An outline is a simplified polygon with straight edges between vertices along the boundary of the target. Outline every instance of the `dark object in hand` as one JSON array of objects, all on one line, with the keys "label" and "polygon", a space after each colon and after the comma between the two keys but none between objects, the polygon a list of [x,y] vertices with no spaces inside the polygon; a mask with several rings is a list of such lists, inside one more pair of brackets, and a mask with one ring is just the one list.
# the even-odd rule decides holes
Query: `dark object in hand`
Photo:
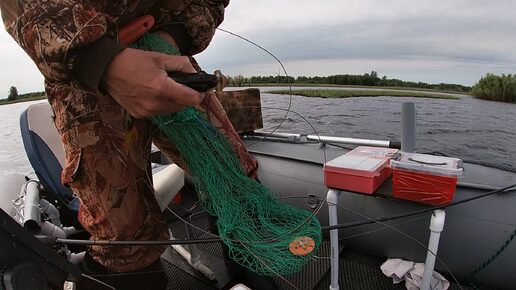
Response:
[{"label": "dark object in hand", "polygon": [[168,76],[178,83],[185,85],[195,90],[200,92],[204,92],[208,90],[217,86],[217,77],[214,75],[206,73],[202,71],[198,73],[171,72],[168,72]]}]

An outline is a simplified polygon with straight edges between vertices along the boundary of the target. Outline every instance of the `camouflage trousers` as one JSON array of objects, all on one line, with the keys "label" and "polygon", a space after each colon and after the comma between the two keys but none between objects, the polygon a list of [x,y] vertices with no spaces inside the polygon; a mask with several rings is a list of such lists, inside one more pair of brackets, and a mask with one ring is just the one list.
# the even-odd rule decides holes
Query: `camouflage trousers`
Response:
[{"label": "camouflage trousers", "polygon": [[[62,182],[70,187],[82,202],[78,219],[94,240],[160,240],[169,239],[168,230],[153,192],[150,161],[151,141],[170,159],[185,168],[175,146],[147,119],[134,119],[109,96],[101,96],[97,99],[90,95],[85,102],[78,103],[82,98],[69,98],[66,104],[54,102],[49,98],[56,117],[56,124],[61,134],[65,150],[66,164],[62,174]],[[120,247],[93,246],[88,249],[93,259],[115,272],[125,272],[132,271],[148,266],[157,260],[164,250],[163,246],[142,246]],[[251,157],[229,121],[215,93],[206,93],[202,104],[197,108],[204,111],[209,121],[227,137],[249,176],[256,177],[257,163]],[[60,94],[64,93],[62,88],[47,86],[47,93],[57,90]],[[81,96],[80,92],[69,90],[73,94]]]}]

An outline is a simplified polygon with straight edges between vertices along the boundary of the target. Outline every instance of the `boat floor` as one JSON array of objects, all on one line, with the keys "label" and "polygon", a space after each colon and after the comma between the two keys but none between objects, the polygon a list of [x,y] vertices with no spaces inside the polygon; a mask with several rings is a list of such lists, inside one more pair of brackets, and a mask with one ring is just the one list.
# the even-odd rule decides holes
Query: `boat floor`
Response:
[{"label": "boat floor", "polygon": [[[346,248],[343,242],[340,257],[340,273],[339,280],[341,289],[380,289],[384,290],[395,289],[406,289],[403,282],[399,284],[393,284],[392,279],[385,276],[380,269],[380,265],[384,262],[384,259],[367,254],[355,249]],[[330,264],[329,255],[330,251],[329,242],[325,240],[316,256],[299,273],[282,278],[274,278],[279,289],[329,289],[330,281]],[[170,246],[163,256],[163,264],[169,280],[168,289],[184,290],[189,289],[221,289],[220,285],[195,272]],[[198,244],[197,246],[203,257],[209,257],[213,267],[220,271],[224,267],[219,266],[232,264],[224,258],[223,247],[222,243]],[[214,237],[206,233],[193,228],[189,234],[183,221],[177,219],[169,224],[174,237],[178,239],[194,238],[198,239]],[[208,214],[198,210],[190,222],[200,228],[210,232],[210,218]],[[475,289],[488,290],[480,285],[476,285],[472,288],[464,281],[460,286],[452,282],[449,289]],[[231,273],[220,276],[226,279]],[[233,285],[239,281],[234,280],[228,285]],[[169,212],[169,221],[173,218]],[[446,278],[451,281],[451,277]]]}]

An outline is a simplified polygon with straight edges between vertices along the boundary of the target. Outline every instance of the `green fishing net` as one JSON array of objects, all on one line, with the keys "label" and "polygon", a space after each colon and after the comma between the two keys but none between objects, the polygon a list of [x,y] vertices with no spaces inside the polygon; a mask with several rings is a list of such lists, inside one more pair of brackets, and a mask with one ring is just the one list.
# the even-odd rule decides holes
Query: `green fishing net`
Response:
[{"label": "green fishing net", "polygon": [[[221,237],[228,248],[230,258],[241,265],[259,274],[268,276],[285,275],[297,272],[313,256],[321,242],[321,226],[311,213],[278,201],[273,197],[273,193],[254,179],[247,177],[228,140],[215,128],[195,108],[189,107],[182,112],[150,117],[151,121],[176,145],[192,176],[199,192],[199,197],[205,209],[212,215],[217,217],[216,224]],[[178,54],[177,50],[159,37],[152,34],[147,34],[132,46],[135,48],[174,55]]]}]

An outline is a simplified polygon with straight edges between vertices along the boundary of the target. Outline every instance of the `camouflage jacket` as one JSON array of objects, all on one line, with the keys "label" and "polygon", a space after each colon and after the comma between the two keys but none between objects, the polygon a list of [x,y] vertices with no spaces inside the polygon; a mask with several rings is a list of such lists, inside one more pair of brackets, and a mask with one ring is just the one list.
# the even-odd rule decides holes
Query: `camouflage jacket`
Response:
[{"label": "camouflage jacket", "polygon": [[174,37],[184,55],[193,55],[205,49],[213,36],[216,28],[223,20],[224,10],[230,0],[134,0],[114,1],[102,0],[98,1],[82,0],[77,1],[65,0],[32,1],[28,0],[1,0],[0,5],[3,19],[6,29],[37,65],[48,84],[69,84],[76,80],[85,89],[96,90],[104,70],[114,56],[122,49],[117,41],[117,31],[119,27],[141,15],[150,14],[156,18],[156,29],[167,31]]}]

